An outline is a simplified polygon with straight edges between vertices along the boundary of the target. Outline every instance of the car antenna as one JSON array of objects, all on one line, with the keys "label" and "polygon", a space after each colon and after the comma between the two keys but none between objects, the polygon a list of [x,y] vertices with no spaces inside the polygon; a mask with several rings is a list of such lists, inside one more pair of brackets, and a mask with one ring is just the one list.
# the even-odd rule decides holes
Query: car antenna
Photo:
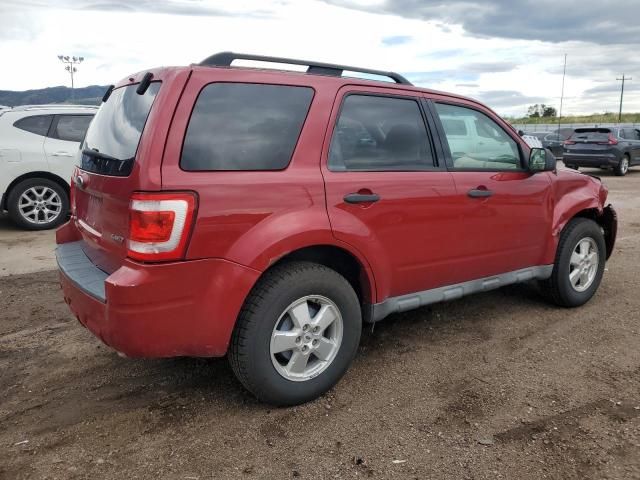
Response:
[{"label": "car antenna", "polygon": [[146,92],[150,84],[153,77],[153,73],[149,72],[147,72],[144,76],[137,88],[136,91],[137,94],[142,95]]},{"label": "car antenna", "polygon": [[106,102],[110,96],[114,88],[114,85],[110,85],[107,89],[102,98],[102,103]]}]

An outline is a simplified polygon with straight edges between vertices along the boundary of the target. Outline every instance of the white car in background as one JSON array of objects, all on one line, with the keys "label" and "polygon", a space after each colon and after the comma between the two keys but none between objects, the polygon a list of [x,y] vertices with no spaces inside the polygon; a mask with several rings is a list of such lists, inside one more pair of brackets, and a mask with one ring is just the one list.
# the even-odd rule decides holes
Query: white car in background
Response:
[{"label": "white car in background", "polygon": [[92,106],[58,105],[33,105],[0,110],[0,211],[7,210],[11,219],[18,225],[26,229],[35,230],[54,228],[66,220],[69,210],[69,182],[74,168],[80,143],[98,107]]}]

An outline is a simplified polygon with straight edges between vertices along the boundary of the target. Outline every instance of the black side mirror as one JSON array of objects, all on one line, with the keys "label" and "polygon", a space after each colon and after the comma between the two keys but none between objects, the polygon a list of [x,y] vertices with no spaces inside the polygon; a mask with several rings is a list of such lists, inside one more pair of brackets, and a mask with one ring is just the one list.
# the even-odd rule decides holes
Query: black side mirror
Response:
[{"label": "black side mirror", "polygon": [[530,155],[528,161],[528,170],[533,173],[548,171],[556,171],[556,158],[548,149],[538,148],[532,148],[530,151]]},{"label": "black side mirror", "polygon": [[518,130],[517,132],[519,136],[522,136],[520,137],[524,136],[525,132],[522,130]]}]

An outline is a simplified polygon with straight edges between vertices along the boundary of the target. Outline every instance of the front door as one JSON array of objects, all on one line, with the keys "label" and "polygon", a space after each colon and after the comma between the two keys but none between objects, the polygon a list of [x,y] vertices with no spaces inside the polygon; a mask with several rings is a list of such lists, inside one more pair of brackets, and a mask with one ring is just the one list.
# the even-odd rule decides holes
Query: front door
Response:
[{"label": "front door", "polygon": [[[523,149],[512,133],[476,106],[435,101],[432,107],[447,158],[448,165],[456,186],[456,195],[461,207],[461,217],[455,227],[460,238],[464,239],[451,263],[452,270],[457,273],[460,282],[541,265],[551,233],[552,215],[551,183],[548,172],[532,174],[525,170]],[[477,139],[470,138],[468,142],[459,142],[460,123],[475,126],[467,129],[477,132]],[[491,152],[484,147],[488,143],[492,145]],[[463,144],[468,147],[463,151],[458,147]],[[450,135],[455,136],[452,142],[447,141]],[[450,142],[456,148],[449,148]],[[477,145],[481,140],[485,145]]]},{"label": "front door", "polygon": [[362,253],[370,263],[375,278],[378,303],[388,297],[425,290],[449,283],[450,276],[447,265],[447,246],[452,240],[452,226],[456,220],[451,212],[456,191],[451,175],[438,160],[438,147],[431,134],[426,113],[414,92],[400,93],[382,88],[371,88],[364,92],[356,87],[345,87],[339,93],[325,144],[322,169],[324,177],[328,212],[334,235]]}]

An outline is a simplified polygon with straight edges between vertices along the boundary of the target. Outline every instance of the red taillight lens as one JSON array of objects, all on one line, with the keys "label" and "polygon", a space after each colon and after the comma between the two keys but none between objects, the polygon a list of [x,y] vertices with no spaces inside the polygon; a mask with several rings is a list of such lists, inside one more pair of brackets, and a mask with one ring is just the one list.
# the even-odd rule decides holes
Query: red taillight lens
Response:
[{"label": "red taillight lens", "polygon": [[129,240],[148,243],[151,242],[166,242],[170,240],[171,235],[175,219],[175,212],[171,211],[148,212],[144,211],[132,210],[130,213],[130,229]]},{"label": "red taillight lens", "polygon": [[196,194],[185,192],[174,193],[136,193],[132,195],[129,207],[129,233],[127,241],[127,255],[131,258],[144,261],[158,261],[177,260],[184,256],[195,214],[196,202]]},{"label": "red taillight lens", "polygon": [[565,145],[574,145],[577,143],[574,141],[570,140],[566,140],[562,143]]}]

